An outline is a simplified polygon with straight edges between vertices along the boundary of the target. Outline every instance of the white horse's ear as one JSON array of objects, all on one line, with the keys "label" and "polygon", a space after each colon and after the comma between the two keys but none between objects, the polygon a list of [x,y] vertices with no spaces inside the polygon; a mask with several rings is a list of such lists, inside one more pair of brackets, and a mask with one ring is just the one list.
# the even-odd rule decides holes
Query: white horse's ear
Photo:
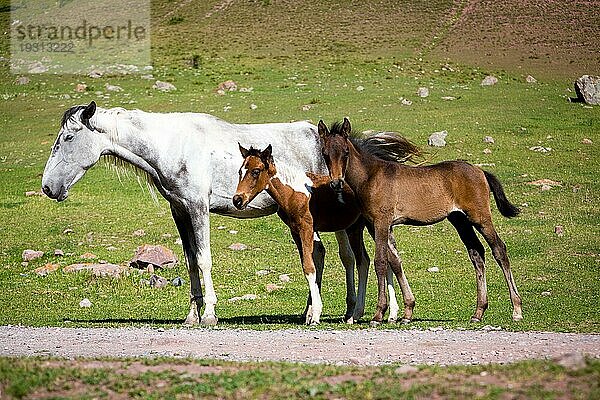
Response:
[{"label": "white horse's ear", "polygon": [[96,103],[92,100],[88,106],[82,111],[81,117],[81,121],[85,126],[91,130],[93,130],[93,127],[91,126],[90,119],[92,118],[96,111]]},{"label": "white horse's ear", "polygon": [[318,124],[318,132],[320,137],[323,138],[330,134],[327,127],[323,121],[324,120],[320,120]]},{"label": "white horse's ear", "polygon": [[239,149],[241,154],[244,159],[248,157],[249,153],[250,152],[246,149],[238,142]]},{"label": "white horse's ear", "polygon": [[342,135],[346,138],[348,138],[351,132],[351,128],[350,121],[349,122],[348,118],[344,117],[344,121],[343,122],[341,131]]}]

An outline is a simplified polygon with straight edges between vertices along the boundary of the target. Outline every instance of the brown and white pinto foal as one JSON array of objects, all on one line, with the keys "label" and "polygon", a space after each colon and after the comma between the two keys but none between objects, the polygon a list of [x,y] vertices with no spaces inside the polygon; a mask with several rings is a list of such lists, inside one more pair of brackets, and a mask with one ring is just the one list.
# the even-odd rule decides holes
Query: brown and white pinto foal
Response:
[{"label": "brown and white pinto foal", "polygon": [[[374,263],[378,281],[378,305],[371,324],[376,325],[380,323],[387,308],[385,277],[387,268],[387,245],[393,226],[400,224],[411,225],[432,225],[447,218],[457,231],[466,248],[476,271],[477,289],[477,307],[470,321],[480,322],[488,305],[483,246],[477,237],[474,228],[482,235],[492,250],[492,254],[502,270],[507,284],[513,308],[512,316],[514,321],[522,320],[521,299],[512,275],[505,245],[498,235],[492,223],[489,195],[491,190],[501,214],[510,218],[518,215],[519,210],[507,200],[501,184],[494,175],[462,161],[446,161],[433,165],[413,167],[396,163],[390,163],[375,157],[355,146],[349,138],[351,131],[350,123],[346,117],[343,122],[334,124],[330,132],[321,120],[317,128],[322,139],[322,152],[328,168],[333,187],[343,190],[345,186],[350,186],[357,197],[361,212],[366,219],[374,224],[376,250]],[[397,276],[402,272],[395,268]]]},{"label": "brown and white pinto foal", "polygon": [[[313,248],[313,237],[318,238],[317,232],[332,232],[347,231],[351,248],[357,260],[357,267],[359,274],[359,311],[347,309],[345,319],[349,324],[358,319],[364,311],[364,296],[369,260],[363,241],[363,232],[366,221],[362,218],[352,190],[347,186],[338,191],[333,190],[328,176],[308,173],[303,177],[287,177],[285,184],[278,176],[286,176],[285,172],[279,175],[272,156],[272,149],[270,145],[263,151],[254,148],[246,149],[240,145],[240,151],[244,159],[240,172],[240,180],[232,202],[239,209],[243,209],[264,189],[279,205],[278,215],[289,228],[299,251],[304,274],[308,282],[310,291],[309,304],[306,315],[306,324],[318,324],[322,308],[320,293],[320,280],[322,271],[316,271],[312,256]],[[390,313],[390,317],[393,322],[397,317],[398,308],[393,289],[391,270],[388,279],[390,286],[390,301],[395,311]],[[405,278],[401,287],[405,302],[414,305],[414,298]],[[399,263],[392,237],[388,252],[391,263]],[[403,322],[409,322],[412,315],[412,305],[409,312],[404,311]],[[347,292],[347,304],[350,296]]]}]

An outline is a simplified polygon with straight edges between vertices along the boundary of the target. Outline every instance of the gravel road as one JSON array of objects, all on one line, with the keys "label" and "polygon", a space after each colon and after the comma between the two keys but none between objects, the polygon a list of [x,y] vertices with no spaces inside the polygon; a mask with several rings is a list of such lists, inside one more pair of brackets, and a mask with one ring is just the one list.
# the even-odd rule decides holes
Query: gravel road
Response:
[{"label": "gravel road", "polygon": [[206,328],[192,329],[112,328],[34,328],[18,326],[0,326],[0,356],[51,356],[67,358],[84,357],[157,357],[161,356],[203,358],[210,358],[234,361],[279,361],[363,365],[375,365],[399,362],[405,364],[473,364],[508,363],[526,359],[554,358],[573,353],[600,358],[600,335],[540,332],[512,332],[489,330],[446,330],[441,328],[429,330],[297,330],[293,329],[269,331]]}]

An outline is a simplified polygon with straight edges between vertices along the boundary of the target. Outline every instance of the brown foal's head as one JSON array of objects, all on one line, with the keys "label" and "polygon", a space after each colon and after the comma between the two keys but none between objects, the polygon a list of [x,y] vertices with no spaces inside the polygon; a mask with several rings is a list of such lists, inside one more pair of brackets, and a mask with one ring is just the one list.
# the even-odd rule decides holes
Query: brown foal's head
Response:
[{"label": "brown foal's head", "polygon": [[321,151],[328,169],[331,180],[330,186],[336,191],[340,191],[343,187],[350,152],[348,139],[351,131],[350,121],[345,117],[343,123],[334,123],[330,132],[321,119],[318,125],[318,131],[322,141]]},{"label": "brown foal's head", "polygon": [[232,200],[235,207],[242,210],[262,191],[268,188],[271,178],[276,174],[276,170],[272,155],[272,146],[269,144],[265,150],[261,151],[251,147],[249,150],[242,147],[238,142],[240,151],[244,159],[243,163],[239,171],[239,182],[234,196]]}]

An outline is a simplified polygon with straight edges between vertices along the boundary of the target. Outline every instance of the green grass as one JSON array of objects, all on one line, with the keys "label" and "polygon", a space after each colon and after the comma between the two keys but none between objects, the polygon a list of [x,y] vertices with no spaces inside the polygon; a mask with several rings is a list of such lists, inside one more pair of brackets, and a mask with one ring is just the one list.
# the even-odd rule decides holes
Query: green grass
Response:
[{"label": "green grass", "polygon": [[421,367],[416,371],[400,374],[396,372],[397,366],[357,367],[322,366],[317,369],[308,365],[280,363],[239,363],[215,361],[195,361],[182,359],[127,360],[78,360],[64,361],[41,358],[16,359],[0,357],[0,388],[4,398],[113,398],[124,396],[131,398],[156,399],[186,398],[190,396],[206,398],[234,399],[259,398],[269,399],[300,398],[328,399],[332,398],[367,399],[399,398],[404,399],[429,398],[467,398],[500,399],[507,396],[532,399],[556,399],[560,398],[583,399],[597,398],[599,392],[600,362],[589,359],[586,367],[578,370],[569,370],[548,361],[528,361],[505,366],[496,365],[464,367]]}]

